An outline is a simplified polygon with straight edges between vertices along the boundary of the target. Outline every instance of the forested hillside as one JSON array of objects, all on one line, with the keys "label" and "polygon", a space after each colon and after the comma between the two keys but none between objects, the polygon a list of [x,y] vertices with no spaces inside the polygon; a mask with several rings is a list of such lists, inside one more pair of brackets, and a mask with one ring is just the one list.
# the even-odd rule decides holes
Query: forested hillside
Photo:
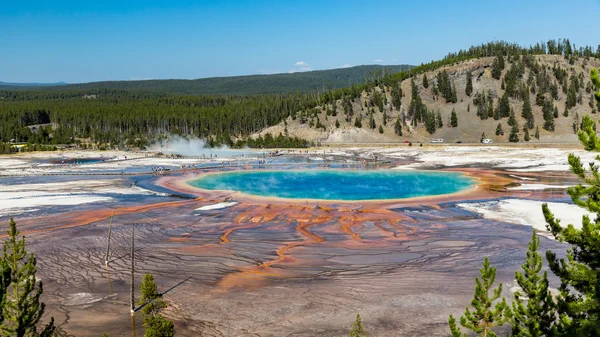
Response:
[{"label": "forested hillside", "polygon": [[[73,84],[57,87],[47,87],[43,90],[84,90],[91,91],[101,89],[109,89],[147,91],[184,95],[207,95],[220,94],[229,95],[299,93],[322,91],[329,89],[336,89],[364,83],[369,74],[379,73],[396,73],[411,67],[407,65],[365,65],[353,67],[305,72],[288,73],[265,75],[257,75],[226,77],[218,77],[189,80],[174,79],[162,80],[116,81],[95,82],[78,84]],[[24,86],[4,85],[0,82],[0,89],[11,90],[24,89]]]},{"label": "forested hillside", "polygon": [[326,103],[312,109],[301,111],[276,126],[270,127],[262,132],[277,133],[286,128],[288,134],[320,142],[339,143],[398,142],[405,140],[427,142],[434,138],[443,138],[445,142],[480,142],[482,138],[488,138],[495,142],[569,142],[577,140],[576,135],[584,115],[591,115],[595,121],[598,108],[593,96],[594,87],[590,78],[590,69],[600,67],[599,50],[588,47],[576,49],[568,40],[551,41],[526,48],[502,42],[473,47],[448,56],[444,60],[417,67],[408,72],[387,76],[368,84],[361,93],[346,90],[336,96],[325,96]]},{"label": "forested hillside", "polygon": [[[592,97],[594,88],[590,80],[590,69],[600,66],[599,49],[575,48],[567,40],[551,41],[526,48],[503,42],[489,43],[448,55],[444,59],[426,64],[395,74],[379,72],[371,73],[363,84],[311,93],[260,95],[187,95],[115,89],[31,90],[0,91],[0,142],[16,141],[43,144],[62,144],[78,141],[93,147],[144,146],[150,141],[168,134],[188,135],[208,139],[210,144],[222,143],[262,147],[283,146],[307,146],[306,140],[317,142],[400,142],[404,140],[423,141],[439,137],[449,141],[478,142],[481,137],[493,138],[495,142],[526,141],[564,141],[578,129],[583,115],[594,115],[598,109]],[[28,125],[52,123],[52,127],[31,130]]]}]

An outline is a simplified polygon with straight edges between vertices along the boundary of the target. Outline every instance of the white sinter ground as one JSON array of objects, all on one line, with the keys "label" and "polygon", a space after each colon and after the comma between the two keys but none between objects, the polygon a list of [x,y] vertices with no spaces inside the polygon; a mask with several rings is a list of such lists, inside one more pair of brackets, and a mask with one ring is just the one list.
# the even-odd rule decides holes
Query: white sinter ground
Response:
[{"label": "white sinter ground", "polygon": [[110,196],[119,195],[164,195],[135,186],[124,186],[124,181],[120,179],[110,179],[106,180],[80,180],[50,183],[26,184],[0,185],[0,212],[7,214],[15,214],[26,211],[35,211],[41,207],[52,206],[63,206],[76,205],[99,202],[105,202],[115,200]]},{"label": "white sinter ground", "polygon": [[[498,221],[527,225],[532,227],[539,231],[547,231],[545,221],[542,210],[542,204],[545,202],[540,201],[517,199],[506,199],[498,201],[481,202],[473,203],[461,203],[456,205],[468,211],[479,213],[485,218]],[[581,228],[582,216],[587,214],[592,220],[596,215],[587,212],[583,209],[575,205],[571,204],[552,202],[548,202],[548,205],[555,218],[561,220],[561,224],[565,226],[572,223],[577,228]]]}]

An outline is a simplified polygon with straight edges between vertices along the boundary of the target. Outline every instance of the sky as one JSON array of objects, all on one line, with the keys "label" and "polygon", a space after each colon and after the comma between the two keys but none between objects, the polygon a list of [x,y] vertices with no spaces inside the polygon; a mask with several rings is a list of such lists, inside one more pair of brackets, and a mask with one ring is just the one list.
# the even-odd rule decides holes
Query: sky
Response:
[{"label": "sky", "polygon": [[600,44],[597,22],[600,11],[600,0],[544,0],[378,1],[280,0],[276,1],[248,0],[211,1],[102,0],[29,0],[0,1],[0,82],[60,82],[77,83],[94,81],[178,78],[189,79],[208,77],[279,73],[337,68],[367,64],[418,64],[441,58],[448,53],[493,40],[503,40],[527,46],[550,39],[567,38],[578,46]]}]

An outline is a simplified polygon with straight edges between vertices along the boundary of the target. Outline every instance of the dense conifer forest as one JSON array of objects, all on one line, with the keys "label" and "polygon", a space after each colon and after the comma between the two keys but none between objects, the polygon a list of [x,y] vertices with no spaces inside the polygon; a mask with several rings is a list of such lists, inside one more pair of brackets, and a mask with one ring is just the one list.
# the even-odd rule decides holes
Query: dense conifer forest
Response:
[{"label": "dense conifer forest", "polygon": [[190,80],[175,79],[157,80],[113,81],[94,82],[77,84],[51,85],[22,84],[18,85],[0,82],[0,90],[10,90],[29,89],[36,87],[41,90],[61,91],[68,90],[118,89],[123,90],[149,91],[179,95],[224,95],[293,94],[301,92],[320,91],[329,88],[338,89],[365,82],[368,74],[378,72],[396,73],[413,67],[408,65],[362,65],[353,67],[303,72],[272,74],[266,75],[254,75],[206,78]]}]

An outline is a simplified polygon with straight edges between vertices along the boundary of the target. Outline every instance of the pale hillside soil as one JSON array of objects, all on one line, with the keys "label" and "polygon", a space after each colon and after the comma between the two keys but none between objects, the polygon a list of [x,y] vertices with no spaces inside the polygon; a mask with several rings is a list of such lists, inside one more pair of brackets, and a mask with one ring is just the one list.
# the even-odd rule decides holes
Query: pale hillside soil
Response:
[{"label": "pale hillside soil", "polygon": [[[410,125],[403,127],[404,136],[399,137],[394,134],[394,123],[400,112],[392,108],[390,91],[385,91],[388,102],[385,108],[389,118],[382,135],[377,131],[382,122],[383,115],[376,107],[375,120],[378,128],[371,130],[368,126],[368,109],[364,107],[365,92],[360,101],[355,101],[353,105],[355,115],[363,114],[362,128],[354,128],[354,118],[348,123],[343,112],[340,100],[337,104],[338,112],[337,117],[327,116],[324,112],[319,115],[320,122],[326,126],[326,130],[310,128],[308,123],[300,124],[299,120],[287,119],[287,130],[289,135],[306,139],[324,144],[347,143],[398,143],[408,140],[414,142],[428,142],[433,138],[443,138],[445,143],[453,143],[459,141],[467,143],[479,143],[482,132],[495,143],[507,143],[510,130],[506,117],[497,121],[492,118],[481,120],[476,114],[476,106],[472,103],[475,92],[492,90],[494,97],[494,109],[498,103],[498,99],[503,93],[500,80],[493,79],[491,75],[491,64],[495,58],[489,57],[466,61],[427,72],[430,87],[422,88],[422,74],[418,75],[415,81],[419,89],[420,96],[429,109],[442,114],[444,126],[431,135],[425,130],[424,124],[420,124],[414,131]],[[573,131],[572,126],[575,114],[578,113],[580,121],[583,115],[589,114],[594,120],[598,120],[598,115],[592,115],[588,103],[592,94],[582,89],[583,102],[570,109],[568,118],[562,115],[565,107],[566,95],[559,84],[559,99],[554,102],[559,112],[559,117],[555,119],[556,131],[550,132],[543,130],[543,120],[541,107],[535,104],[535,94],[531,94],[531,102],[535,118],[535,125],[540,127],[540,140],[534,138],[535,128],[530,131],[531,143],[568,143],[577,142],[577,138]],[[584,72],[584,88],[590,80],[589,74],[592,67],[600,68],[600,60],[592,58],[586,61],[580,57],[572,66],[560,55],[538,55],[534,57],[540,64],[550,68],[556,64],[567,70],[569,74]],[[437,73],[442,70],[446,70],[457,89],[457,103],[447,103],[441,96],[434,99],[432,87]],[[522,101],[510,98],[510,104],[515,113],[519,126],[519,137],[522,143],[524,134],[521,129],[525,121],[521,116]],[[402,82],[401,86],[404,94],[402,101],[404,111],[408,110],[411,97],[410,79]],[[270,133],[276,135],[285,133],[284,122],[266,129],[255,135]],[[465,95],[466,71],[472,71],[473,93],[470,97]],[[453,107],[458,115],[458,127],[454,128],[450,127],[450,117]],[[496,136],[495,132],[498,123],[502,124],[505,136]],[[502,79],[511,65],[506,57],[506,65],[502,75]],[[528,78],[530,71],[527,67],[523,80]],[[340,128],[335,128],[336,118],[340,124]],[[470,104],[470,111],[466,110]],[[552,73],[550,78],[555,79]]]}]

